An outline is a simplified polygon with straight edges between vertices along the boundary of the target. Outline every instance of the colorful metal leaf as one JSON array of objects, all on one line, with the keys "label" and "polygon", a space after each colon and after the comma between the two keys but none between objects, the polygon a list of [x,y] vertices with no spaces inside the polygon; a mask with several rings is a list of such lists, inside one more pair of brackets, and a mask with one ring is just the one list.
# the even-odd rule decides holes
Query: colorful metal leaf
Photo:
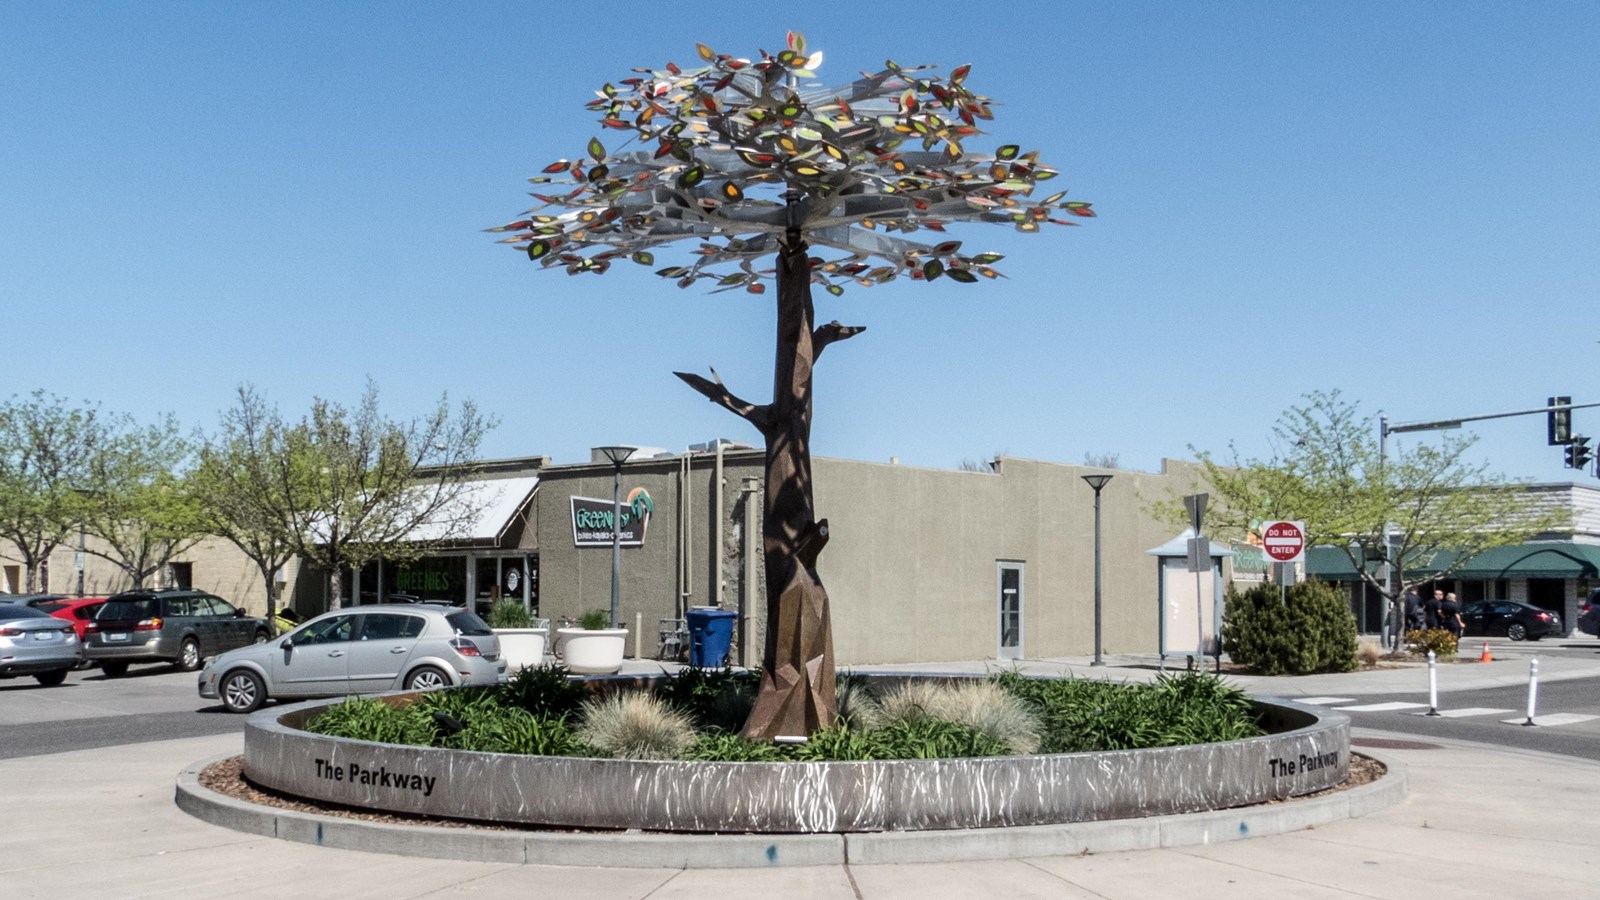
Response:
[{"label": "colorful metal leaf", "polygon": [[[657,270],[685,287],[707,277],[721,290],[754,289],[763,282],[756,262],[776,252],[792,215],[820,255],[812,268],[819,285],[836,295],[851,281],[868,287],[906,275],[925,282],[946,274],[962,284],[996,276],[997,253],[962,257],[958,240],[917,242],[915,232],[941,234],[949,224],[968,222],[1009,223],[1021,231],[1036,231],[1043,222],[1071,225],[1095,215],[1087,202],[1064,203],[1064,190],[1037,202],[1029,198],[1035,186],[1059,173],[1013,143],[999,146],[990,156],[978,145],[978,123],[993,119],[991,101],[967,88],[970,66],[961,65],[944,78],[888,60],[879,73],[866,72],[845,87],[826,88],[810,80],[823,57],[792,32],[783,51],[746,60],[718,54],[705,44],[694,44],[702,69],[687,71],[672,63],[603,85],[587,105],[607,130],[630,132],[639,142],[610,150],[595,137],[579,160],[559,160],[530,181],[567,185],[553,194],[534,197],[559,215],[531,216],[491,229],[545,267],[560,267],[573,274],[603,272],[618,258],[653,266],[658,246],[687,239],[698,245],[691,264]],[[799,201],[778,203],[779,194]],[[1049,218],[1059,208],[1067,218]]]}]

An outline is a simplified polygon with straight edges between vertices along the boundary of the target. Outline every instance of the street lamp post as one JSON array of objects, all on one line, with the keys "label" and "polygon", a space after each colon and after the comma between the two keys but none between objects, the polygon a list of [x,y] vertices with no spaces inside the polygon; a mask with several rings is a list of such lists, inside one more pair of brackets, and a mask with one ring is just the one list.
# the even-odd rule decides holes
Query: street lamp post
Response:
[{"label": "street lamp post", "polygon": [[619,627],[620,615],[620,491],[622,464],[634,453],[636,448],[624,446],[606,446],[598,449],[612,464],[614,470],[612,536],[612,568],[610,602],[610,626],[614,629]]},{"label": "street lamp post", "polygon": [[1101,545],[1101,489],[1114,477],[1108,473],[1080,476],[1094,490],[1094,659],[1091,665],[1097,667],[1105,665],[1102,658],[1102,568]]}]

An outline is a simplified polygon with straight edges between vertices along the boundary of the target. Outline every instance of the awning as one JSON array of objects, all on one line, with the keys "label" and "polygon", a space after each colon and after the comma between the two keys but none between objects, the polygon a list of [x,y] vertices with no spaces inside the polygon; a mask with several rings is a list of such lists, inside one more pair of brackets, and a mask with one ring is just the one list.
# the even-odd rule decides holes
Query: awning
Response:
[{"label": "awning", "polygon": [[[441,510],[432,520],[421,523],[407,533],[405,540],[423,542],[446,540],[456,546],[496,546],[501,542],[527,504],[539,481],[537,475],[466,482],[452,506]],[[325,540],[326,523],[313,523],[310,532],[320,540]],[[419,512],[425,500],[426,489],[419,489],[415,495]]]},{"label": "awning", "polygon": [[[1553,578],[1600,578],[1600,546],[1567,542],[1534,542],[1493,548],[1480,553],[1452,573],[1451,577],[1470,580]],[[1307,556],[1307,575],[1330,581],[1351,581],[1359,578],[1347,555],[1338,547],[1312,547]],[[1408,573],[1425,574],[1448,568],[1455,556],[1449,552],[1441,552],[1430,566],[1408,569]]]},{"label": "awning", "polygon": [[[511,526],[538,484],[538,476],[520,477],[467,482],[458,498],[461,505],[474,511],[474,515],[462,530],[453,536],[455,540],[477,544],[497,543]],[[412,530],[408,537],[413,540],[437,540],[444,537],[448,526],[442,522],[424,524]]]}]

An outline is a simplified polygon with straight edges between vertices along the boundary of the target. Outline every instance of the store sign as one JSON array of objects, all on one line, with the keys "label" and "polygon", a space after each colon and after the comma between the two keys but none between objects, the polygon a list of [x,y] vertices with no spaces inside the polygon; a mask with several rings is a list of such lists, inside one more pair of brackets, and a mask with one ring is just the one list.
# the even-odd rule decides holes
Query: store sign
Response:
[{"label": "store sign", "polygon": [[1232,560],[1233,580],[1237,582],[1265,582],[1267,578],[1269,562],[1259,545],[1236,543],[1231,544],[1234,554]]},{"label": "store sign", "polygon": [[[614,503],[612,499],[570,497],[574,543],[575,547],[611,547],[613,542]],[[653,509],[653,501],[645,488],[637,487],[628,493],[621,506],[619,528],[621,546],[642,546]]]}]

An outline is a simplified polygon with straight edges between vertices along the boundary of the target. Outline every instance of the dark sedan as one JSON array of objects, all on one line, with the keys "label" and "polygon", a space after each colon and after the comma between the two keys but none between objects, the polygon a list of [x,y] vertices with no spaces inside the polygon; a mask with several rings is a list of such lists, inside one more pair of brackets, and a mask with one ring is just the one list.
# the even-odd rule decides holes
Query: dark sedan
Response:
[{"label": "dark sedan", "polygon": [[1514,641],[1529,640],[1535,641],[1546,636],[1560,636],[1563,632],[1559,614],[1529,604],[1503,600],[1469,602],[1460,612],[1465,626],[1465,636],[1504,636]]}]

